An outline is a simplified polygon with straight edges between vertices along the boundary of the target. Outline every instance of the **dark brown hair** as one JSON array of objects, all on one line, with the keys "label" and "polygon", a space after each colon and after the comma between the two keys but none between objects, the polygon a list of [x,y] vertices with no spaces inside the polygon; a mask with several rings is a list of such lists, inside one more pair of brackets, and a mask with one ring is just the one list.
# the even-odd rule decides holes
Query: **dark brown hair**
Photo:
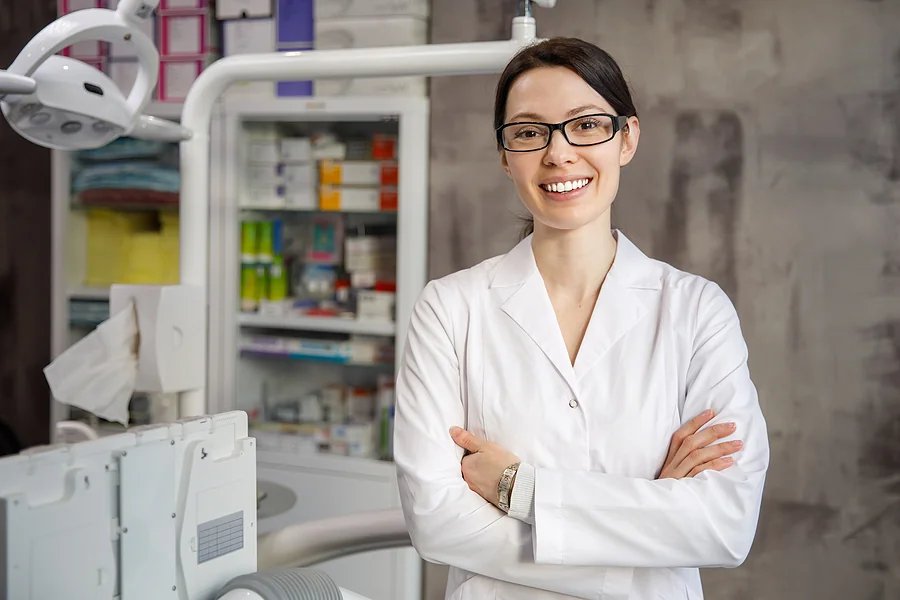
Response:
[{"label": "dark brown hair", "polygon": [[[505,122],[508,96],[511,88],[519,76],[530,70],[541,67],[566,67],[578,75],[610,104],[616,114],[631,117],[637,114],[629,87],[618,64],[610,54],[593,44],[577,38],[558,37],[545,40],[525,48],[514,56],[501,75],[497,84],[494,112],[494,129],[499,129]],[[523,232],[523,238],[533,232],[533,220],[529,218]]]}]

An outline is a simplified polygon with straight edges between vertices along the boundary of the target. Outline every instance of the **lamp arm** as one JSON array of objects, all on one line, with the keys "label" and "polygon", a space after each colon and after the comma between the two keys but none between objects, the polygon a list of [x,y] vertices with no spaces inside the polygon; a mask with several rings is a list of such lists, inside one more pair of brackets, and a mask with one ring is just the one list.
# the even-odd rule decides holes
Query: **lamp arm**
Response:
[{"label": "lamp arm", "polygon": [[136,80],[127,99],[127,104],[132,115],[139,115],[149,102],[152,89],[158,79],[159,67],[159,54],[152,40],[137,27],[135,23],[124,18],[120,12],[106,9],[83,9],[63,16],[44,28],[28,42],[7,70],[11,74],[30,77],[40,65],[53,55],[77,42],[94,40],[115,43],[126,41],[133,44],[141,66]]}]

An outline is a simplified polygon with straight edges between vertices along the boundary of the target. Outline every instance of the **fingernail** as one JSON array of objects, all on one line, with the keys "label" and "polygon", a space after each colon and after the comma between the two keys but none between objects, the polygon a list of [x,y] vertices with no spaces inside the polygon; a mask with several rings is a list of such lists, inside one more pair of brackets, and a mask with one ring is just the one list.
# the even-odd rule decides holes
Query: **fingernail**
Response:
[{"label": "fingernail", "polygon": [[731,430],[735,430],[736,428],[736,423],[732,422],[726,424],[727,429]]},{"label": "fingernail", "polygon": [[460,430],[461,429],[457,426],[454,426],[450,428],[449,433],[452,435],[456,435]]},{"label": "fingernail", "polygon": [[712,409],[708,409],[702,414],[706,417],[710,417],[714,415],[714,411]]},{"label": "fingernail", "polygon": [[732,446],[736,448],[741,448],[743,444],[742,441],[738,440],[732,442]]},{"label": "fingernail", "polygon": [[723,462],[728,463],[733,463],[733,460],[735,460],[731,457],[723,457]]}]

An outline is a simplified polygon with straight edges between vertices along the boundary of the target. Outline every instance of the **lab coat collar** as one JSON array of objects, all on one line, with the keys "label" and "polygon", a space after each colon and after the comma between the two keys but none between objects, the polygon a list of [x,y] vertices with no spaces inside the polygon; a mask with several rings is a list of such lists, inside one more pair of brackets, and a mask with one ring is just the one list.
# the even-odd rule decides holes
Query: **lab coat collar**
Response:
[{"label": "lab coat collar", "polygon": [[661,290],[661,271],[656,262],[644,255],[624,234],[616,230],[617,249],[615,258],[602,287],[574,365],[570,361],[556,316],[534,258],[531,235],[524,239],[498,263],[491,285],[501,297],[501,309],[521,327],[541,349],[577,396],[578,382],[604,354],[648,312],[649,306],[646,290]]}]

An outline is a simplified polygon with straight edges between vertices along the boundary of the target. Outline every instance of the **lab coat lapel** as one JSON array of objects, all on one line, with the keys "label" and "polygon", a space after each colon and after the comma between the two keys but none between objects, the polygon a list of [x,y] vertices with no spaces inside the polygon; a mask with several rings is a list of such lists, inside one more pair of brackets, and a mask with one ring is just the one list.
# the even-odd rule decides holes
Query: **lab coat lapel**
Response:
[{"label": "lab coat lapel", "polygon": [[610,348],[641,320],[649,311],[647,290],[660,290],[661,280],[654,262],[647,257],[629,240],[620,232],[616,230],[617,246],[616,257],[602,286],[583,340],[576,358],[574,369],[577,381],[582,379]]},{"label": "lab coat lapel", "polygon": [[568,357],[568,353],[551,303],[542,278],[536,266],[529,236],[515,247],[500,262],[490,287],[502,296],[500,307],[533,341],[547,357],[574,392],[576,388],[575,373]]}]

